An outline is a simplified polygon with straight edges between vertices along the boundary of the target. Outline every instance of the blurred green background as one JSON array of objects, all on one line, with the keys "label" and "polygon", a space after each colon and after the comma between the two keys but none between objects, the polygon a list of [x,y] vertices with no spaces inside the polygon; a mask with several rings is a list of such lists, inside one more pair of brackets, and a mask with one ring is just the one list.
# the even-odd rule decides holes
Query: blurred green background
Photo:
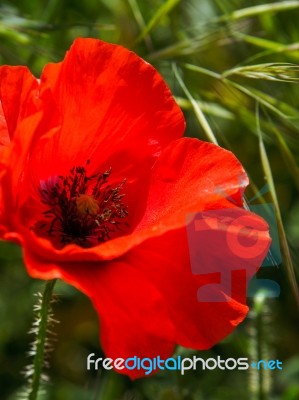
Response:
[{"label": "blurred green background", "polygon": [[[262,400],[270,399],[299,400],[299,321],[294,292],[295,281],[291,271],[299,271],[299,170],[298,166],[299,148],[299,66],[299,1],[185,0],[60,0],[0,1],[0,64],[28,65],[37,77],[46,63],[61,60],[75,37],[94,37],[126,46],[154,65],[166,79],[184,112],[187,120],[187,135],[215,142],[233,151],[242,162],[252,180],[245,194],[249,199],[268,183],[268,189],[252,203],[274,203],[282,254],[282,263],[274,261],[260,271],[260,277],[274,279],[281,287],[280,297],[258,296],[248,299],[252,307],[248,318],[232,335],[209,351],[199,352],[178,348],[176,353],[188,356],[196,353],[203,357],[244,357],[272,359],[278,358],[283,361],[283,371],[190,371],[183,377],[172,371],[132,382],[127,378],[110,371],[96,375],[86,371],[86,358],[90,351],[100,355],[97,318],[88,300],[74,289],[60,282],[55,289],[57,300],[54,306],[55,318],[61,322],[54,327],[57,337],[53,344],[47,390],[40,398],[58,400],[142,400],[223,400],[227,399]],[[33,320],[33,306],[36,301],[35,293],[42,290],[43,282],[30,279],[25,272],[20,249],[12,244],[0,242],[0,399],[17,399],[26,387],[26,381],[21,372],[30,361],[27,355],[33,337],[28,334]]]}]

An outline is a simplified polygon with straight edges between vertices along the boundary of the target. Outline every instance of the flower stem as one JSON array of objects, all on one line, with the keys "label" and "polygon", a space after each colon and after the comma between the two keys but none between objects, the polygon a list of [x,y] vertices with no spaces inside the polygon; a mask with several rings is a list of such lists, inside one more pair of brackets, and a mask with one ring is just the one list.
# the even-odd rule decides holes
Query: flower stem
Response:
[{"label": "flower stem", "polygon": [[51,301],[53,289],[55,284],[56,280],[51,280],[46,283],[44,291],[41,300],[40,308],[38,317],[39,321],[36,339],[34,360],[33,365],[33,373],[32,378],[30,383],[30,387],[28,396],[28,400],[36,400],[38,394],[42,373],[44,363],[45,347],[47,336],[47,332],[49,321],[49,314],[51,306]]},{"label": "flower stem", "polygon": [[[257,294],[254,299],[253,308],[249,314],[251,321],[249,325],[249,352],[250,360],[256,362],[260,360],[264,360],[267,361],[275,358],[274,349],[270,348],[269,341],[271,341],[272,323],[272,317],[270,312],[271,307],[270,301],[262,294]],[[249,400],[266,400],[270,399],[273,391],[273,381],[269,369],[262,367],[260,369],[252,368],[249,371]]]}]

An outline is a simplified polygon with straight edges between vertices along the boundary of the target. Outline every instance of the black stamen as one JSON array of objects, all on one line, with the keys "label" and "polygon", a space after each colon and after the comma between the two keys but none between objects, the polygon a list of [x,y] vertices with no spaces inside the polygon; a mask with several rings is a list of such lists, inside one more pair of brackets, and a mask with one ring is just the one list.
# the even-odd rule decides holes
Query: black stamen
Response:
[{"label": "black stamen", "polygon": [[[40,192],[43,203],[51,207],[43,212],[44,219],[36,224],[33,229],[38,234],[46,234],[59,240],[60,244],[63,246],[70,243],[75,243],[83,247],[89,247],[108,240],[111,238],[111,234],[121,229],[122,221],[128,214],[127,206],[123,202],[124,193],[121,193],[125,184],[125,179],[116,186],[106,185],[111,174],[111,168],[103,173],[88,176],[84,167],[80,166],[75,166],[70,170],[70,174],[66,176],[51,177],[46,181],[41,182]],[[90,160],[87,160],[86,165],[90,165]]]}]

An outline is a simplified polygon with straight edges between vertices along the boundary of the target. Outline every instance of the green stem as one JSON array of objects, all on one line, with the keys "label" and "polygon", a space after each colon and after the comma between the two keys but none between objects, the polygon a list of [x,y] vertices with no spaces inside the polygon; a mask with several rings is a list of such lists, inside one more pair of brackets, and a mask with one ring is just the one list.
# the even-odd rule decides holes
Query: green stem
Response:
[{"label": "green stem", "polygon": [[[275,358],[273,354],[273,349],[270,348],[269,341],[271,337],[272,327],[272,317],[270,312],[271,304],[267,298],[264,295],[257,293],[254,299],[253,308],[250,313],[249,336],[249,352],[250,360],[256,362],[263,360],[268,361]],[[249,400],[270,400],[272,393],[272,386],[271,371],[261,366],[261,369],[253,368],[249,369]]]},{"label": "green stem", "polygon": [[34,369],[28,396],[28,400],[36,400],[38,393],[40,384],[44,361],[45,346],[46,342],[47,334],[47,330],[49,322],[49,314],[51,306],[51,301],[53,289],[55,284],[56,280],[51,280],[46,283],[44,291],[42,297],[41,301],[41,305],[38,317],[40,321],[38,325],[38,328],[36,340],[36,350],[34,358],[33,367]]}]

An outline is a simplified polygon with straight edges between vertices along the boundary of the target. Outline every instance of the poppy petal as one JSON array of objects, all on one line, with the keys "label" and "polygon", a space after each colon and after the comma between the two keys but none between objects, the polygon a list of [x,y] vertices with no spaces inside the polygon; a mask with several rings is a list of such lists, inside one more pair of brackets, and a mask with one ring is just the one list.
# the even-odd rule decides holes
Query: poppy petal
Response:
[{"label": "poppy petal", "polygon": [[38,86],[38,82],[26,67],[18,67],[2,66],[0,69],[0,99],[2,108],[1,113],[1,140],[2,146],[0,147],[1,157],[2,178],[1,213],[5,214],[6,226],[10,225],[9,230],[15,231],[14,223],[18,213],[17,200],[20,194],[20,183],[23,179],[25,166],[28,159],[28,152],[33,140],[41,115],[39,111]]},{"label": "poppy petal", "polygon": [[4,201],[4,197],[2,181],[5,174],[5,169],[7,164],[8,154],[8,148],[10,143],[10,139],[5,118],[1,100],[0,103],[0,238],[3,238],[5,233],[7,230],[7,221],[5,216]]},{"label": "poppy petal", "polygon": [[[111,167],[113,171],[122,173],[122,178],[128,178],[131,169],[136,169],[149,158],[153,161],[164,147],[174,140],[182,137],[185,126],[183,115],[173,98],[170,91],[156,70],[150,65],[133,53],[122,47],[93,39],[76,39],[62,63],[47,65],[42,73],[40,98],[52,97],[53,107],[58,112],[57,123],[60,127],[59,133],[32,154],[32,167],[48,177],[56,171],[62,174],[77,165],[85,165],[87,158],[91,160],[90,167],[91,173]],[[54,167],[51,161],[54,157],[56,162]]]},{"label": "poppy petal", "polygon": [[6,122],[1,101],[0,102],[0,166],[3,165],[4,154],[5,148],[6,150],[10,143],[10,139]]},{"label": "poppy petal", "polygon": [[269,237],[268,227],[264,220],[256,215],[239,208],[234,208],[196,214],[195,220],[185,229],[175,230],[157,238],[152,238],[129,252],[126,258],[128,263],[143,273],[158,289],[163,296],[170,310],[170,314],[173,322],[176,327],[176,342],[183,346],[195,349],[208,349],[230,333],[246,316],[248,309],[246,305],[246,289],[250,280],[257,271],[266,255],[271,241]]},{"label": "poppy petal", "polygon": [[[123,339],[119,340],[120,344],[112,343],[121,326],[114,325],[120,316],[120,324],[125,313],[132,322],[137,321],[137,327],[141,323],[135,314],[145,315],[147,308],[156,307],[148,304],[152,297],[159,300],[160,311],[156,311],[153,319],[162,329],[157,337],[147,336],[143,345],[145,350],[140,353],[139,344],[134,347],[135,354],[144,357],[167,356],[173,340],[178,344],[195,349],[207,349],[231,333],[246,316],[248,309],[246,305],[246,287],[261,264],[270,246],[268,226],[261,217],[240,208],[234,207],[196,214],[187,227],[166,233],[160,237],[151,238],[138,246],[119,259],[100,264],[67,263],[55,264],[41,258],[25,248],[25,261],[29,274],[34,277],[44,279],[61,278],[81,290],[91,298],[100,317],[101,323],[101,338],[107,355],[111,357],[131,357],[133,353],[124,349]],[[164,323],[157,321],[162,314]],[[171,322],[175,328],[175,334],[170,326]],[[130,315],[130,307],[135,308]],[[111,314],[116,321],[111,321]],[[127,328],[129,333],[133,328]],[[107,320],[107,327],[103,322]],[[161,335],[162,330],[166,336]],[[128,307],[125,312],[123,307]],[[157,296],[158,291],[161,297]]]},{"label": "poppy petal", "polygon": [[[233,154],[217,146],[194,139],[181,139],[185,125],[182,113],[163,80],[154,68],[126,49],[93,39],[77,39],[62,63],[46,65],[40,81],[36,80],[25,67],[1,67],[0,72],[0,188],[0,237],[22,244],[27,271],[34,278],[49,279],[60,278],[79,289],[91,299],[101,322],[101,339],[106,356],[114,358],[170,356],[176,343],[196,349],[207,349],[230,333],[246,316],[246,286],[264,258],[270,243],[267,225],[258,217],[242,209],[242,198],[248,179],[242,166]],[[125,229],[111,238],[106,222],[118,228],[118,220],[108,218],[116,211],[126,220]],[[127,369],[121,371],[133,377],[143,376],[144,372]],[[122,204],[122,184],[126,178],[126,204]],[[96,235],[102,229],[106,236]]]},{"label": "poppy petal", "polygon": [[[248,178],[242,166],[235,156],[230,152],[212,144],[193,139],[184,138],[174,142],[163,151],[152,169],[151,180],[148,195],[145,191],[146,205],[142,219],[130,234],[117,237],[94,247],[85,249],[73,244],[68,245],[61,249],[54,249],[50,241],[40,238],[26,230],[23,235],[23,239],[28,242],[28,247],[38,249],[42,255],[58,261],[99,260],[112,259],[125,253],[135,246],[152,237],[159,236],[165,232],[185,226],[187,214],[216,208],[228,208],[242,205],[242,198],[245,187],[248,183]],[[19,227],[20,231],[25,228]]]},{"label": "poppy petal", "polygon": [[1,101],[8,131],[10,138],[13,138],[18,123],[36,111],[35,99],[31,92],[38,87],[38,83],[36,79],[26,67],[20,67],[2,66],[0,69],[0,101]]},{"label": "poppy petal", "polygon": [[146,210],[140,224],[136,227],[135,232],[141,232],[147,228],[160,233],[175,228],[184,226],[186,213],[236,206],[242,206],[244,189],[248,184],[248,178],[241,164],[232,153],[218,146],[195,139],[184,138],[174,142],[165,149],[157,161],[153,169]]},{"label": "poppy petal", "polygon": [[[56,269],[56,276],[76,287],[90,298],[98,314],[100,322],[100,339],[106,356],[113,359],[120,358],[127,359],[136,356],[142,358],[147,357],[152,358],[159,355],[164,359],[170,356],[174,350],[174,327],[168,316],[168,310],[162,296],[152,283],[141,273],[126,263],[120,260],[105,264],[96,263],[88,265],[84,264],[66,264],[61,267],[52,265],[45,260],[35,258],[32,254],[25,251],[25,260],[28,271],[31,276],[44,279],[47,275],[47,271],[51,271],[51,276]],[[143,370],[123,368],[120,372],[128,375],[133,379],[146,375]]]}]

